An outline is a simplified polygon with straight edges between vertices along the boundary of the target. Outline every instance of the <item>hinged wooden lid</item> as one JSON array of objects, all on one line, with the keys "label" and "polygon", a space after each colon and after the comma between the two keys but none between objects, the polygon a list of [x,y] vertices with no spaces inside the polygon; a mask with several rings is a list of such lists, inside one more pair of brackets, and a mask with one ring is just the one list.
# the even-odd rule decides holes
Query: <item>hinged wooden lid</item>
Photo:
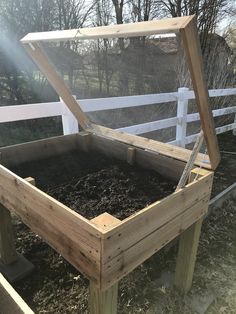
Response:
[{"label": "hinged wooden lid", "polygon": [[195,94],[197,104],[200,116],[202,130],[203,130],[209,156],[209,160],[200,153],[195,163],[209,169],[215,169],[220,162],[220,156],[212,112],[209,105],[209,96],[203,72],[203,64],[198,33],[194,16],[188,16],[168,19],[118,25],[103,26],[91,28],[35,33],[30,33],[24,37],[21,41],[25,49],[44,74],[55,90],[77,119],[82,128],[87,131],[132,145],[140,147],[144,149],[149,149],[161,154],[177,159],[187,161],[190,156],[191,151],[183,148],[150,140],[137,136],[128,134],[93,124],[82,110],[79,104],[73,97],[71,92],[50,62],[43,48],[43,42],[76,40],[106,38],[115,38],[145,36],[164,33],[179,33],[182,38],[185,52]]}]

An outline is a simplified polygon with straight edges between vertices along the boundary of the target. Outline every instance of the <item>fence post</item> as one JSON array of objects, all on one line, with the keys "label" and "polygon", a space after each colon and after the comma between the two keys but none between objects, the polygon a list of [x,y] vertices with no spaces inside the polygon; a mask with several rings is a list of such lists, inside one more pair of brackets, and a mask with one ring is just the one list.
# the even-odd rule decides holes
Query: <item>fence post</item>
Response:
[{"label": "fence post", "polygon": [[188,90],[189,92],[189,88],[183,87],[179,88],[178,89],[178,93],[177,112],[177,116],[178,120],[176,128],[176,137],[177,145],[183,147],[185,147],[185,143],[187,124],[187,118],[188,104],[188,100],[185,96],[185,94]]},{"label": "fence post", "polygon": [[[62,116],[63,134],[65,135],[78,133],[79,131],[79,126],[78,121],[72,113],[67,107],[61,98],[60,96],[60,100],[62,104]],[[73,96],[76,100],[76,96],[74,95]]]}]

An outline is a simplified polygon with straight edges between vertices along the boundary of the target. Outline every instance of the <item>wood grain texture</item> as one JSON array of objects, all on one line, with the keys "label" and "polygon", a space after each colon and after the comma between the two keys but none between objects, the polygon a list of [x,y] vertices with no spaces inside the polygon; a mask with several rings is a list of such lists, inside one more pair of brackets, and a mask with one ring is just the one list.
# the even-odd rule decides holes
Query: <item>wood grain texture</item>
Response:
[{"label": "wood grain texture", "polygon": [[196,99],[197,104],[200,116],[201,124],[208,151],[209,156],[211,164],[211,169],[215,170],[220,161],[220,154],[216,135],[214,122],[212,112],[210,107],[209,96],[206,81],[204,76],[202,55],[201,51],[200,42],[197,30],[195,19],[192,19],[185,27],[180,30],[180,33],[183,40],[183,44],[191,77]]},{"label": "wood grain texture", "polygon": [[[201,217],[206,214],[208,206],[209,197],[207,197],[199,201],[190,208],[189,208],[181,214],[169,221],[164,225],[147,236],[138,242],[133,244],[130,248],[125,251],[123,251],[114,259],[104,264],[102,269],[101,286],[103,289],[107,289],[108,287],[112,285],[130,272],[151,256],[158,251],[168,243],[175,238],[182,232],[190,226]],[[138,229],[136,232],[138,233]]]},{"label": "wood grain texture", "polygon": [[145,237],[150,233],[151,233],[188,208],[190,208],[202,198],[210,196],[213,178],[213,174],[209,172],[209,174],[187,185],[185,188],[178,191],[161,200],[154,203],[125,219],[118,225],[105,233],[104,236],[105,240],[104,245],[104,263],[118,255],[138,241]]},{"label": "wood grain texture", "polygon": [[22,219],[23,222],[31,228],[34,232],[40,236],[59,253],[80,271],[84,273],[89,278],[98,283],[100,279],[100,263],[101,235],[99,230],[87,220],[78,214],[38,189],[32,185],[0,165],[0,202],[6,207],[11,210]]},{"label": "wood grain texture", "polygon": [[[190,289],[192,285],[194,271],[199,241],[203,219],[203,216],[193,224],[179,236],[179,246],[176,264],[175,279],[175,283],[176,287],[184,293],[187,293]],[[189,179],[189,182],[193,182],[196,178],[196,173],[198,177],[204,177],[204,172],[201,172],[201,169],[194,168],[191,172]]]},{"label": "wood grain texture", "polygon": [[116,25],[101,26],[89,28],[76,29],[68,30],[30,33],[20,40],[23,43],[46,42],[56,41],[79,40],[91,39],[108,38],[134,37],[139,36],[150,35],[166,33],[177,33],[181,27],[183,27],[194,17],[190,16],[186,16],[184,17],[178,17],[170,19],[166,19],[149,21],[133,23],[129,23]]},{"label": "wood grain texture", "polygon": [[85,132],[81,132],[77,134],[59,136],[20,144],[0,148],[0,163],[5,166],[10,167],[18,166],[23,163],[38,160],[40,160],[66,153],[77,150],[81,150],[85,151],[87,148],[87,140],[86,136],[83,136]]},{"label": "wood grain texture", "polygon": [[[172,158],[186,162],[189,160],[191,154],[191,150],[165,143],[160,142],[135,135],[133,135],[126,133],[101,126],[100,125],[92,124],[92,132],[98,135],[130,145],[140,148],[152,151],[168,157]],[[195,163],[196,165],[201,166],[208,169],[211,169],[211,165],[207,163],[208,157],[203,154],[198,154]],[[204,159],[206,162],[203,163]]]},{"label": "wood grain texture", "polygon": [[[152,151],[148,151],[137,147],[135,147],[135,163],[138,165],[148,169],[152,169],[166,177],[178,181],[183,171],[185,164],[185,162],[156,153]],[[94,134],[92,135],[91,150],[98,151],[110,157],[113,157],[122,160],[127,161],[127,151],[129,144],[107,138]]]},{"label": "wood grain texture", "polygon": [[104,238],[102,248],[102,269],[101,284],[104,289],[123,277],[173,239],[186,229],[206,213],[208,207],[213,177],[213,175],[210,171],[207,175],[188,185],[183,189],[178,191],[161,201],[155,203],[124,220],[120,224],[104,233]]},{"label": "wood grain texture", "polygon": [[93,282],[90,282],[90,295],[89,300],[90,310],[90,314],[115,314],[117,313],[118,293],[118,283],[116,283],[112,286],[105,290],[102,290],[97,287]]},{"label": "wood grain texture", "polygon": [[179,241],[179,245],[177,261],[176,267],[175,278],[175,284],[178,289],[185,293],[189,291],[192,285],[193,276],[194,272],[195,265],[199,241],[203,219],[203,216],[186,230],[180,235]]},{"label": "wood grain texture", "polygon": [[78,148],[78,143],[76,134],[71,135],[54,137],[45,139],[18,144],[0,148],[0,163],[5,166],[10,167],[14,167],[26,162],[52,157],[61,154],[72,151]]}]

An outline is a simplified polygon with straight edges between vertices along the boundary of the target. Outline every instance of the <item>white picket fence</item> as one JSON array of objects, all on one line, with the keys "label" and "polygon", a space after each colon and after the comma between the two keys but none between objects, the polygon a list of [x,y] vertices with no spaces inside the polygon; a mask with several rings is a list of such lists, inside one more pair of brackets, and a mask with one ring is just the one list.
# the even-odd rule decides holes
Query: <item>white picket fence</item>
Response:
[{"label": "white picket fence", "polygon": [[[180,87],[177,92],[131,96],[91,99],[78,100],[84,112],[96,112],[104,110],[110,110],[156,104],[156,105],[171,102],[176,102],[177,106],[177,116],[170,118],[139,124],[118,129],[133,134],[144,134],[153,131],[163,129],[170,127],[176,127],[176,139],[169,143],[184,147],[186,145],[195,141],[198,134],[186,136],[187,123],[200,120],[198,113],[188,114],[188,101],[195,98],[194,92],[185,87]],[[61,100],[60,102],[56,102],[32,104],[13,106],[0,106],[0,123],[32,119],[58,116],[62,116],[63,131],[64,135],[76,133],[80,130],[77,121],[71,112],[67,108]],[[235,118],[233,123],[216,128],[216,133],[219,134],[231,130],[236,136],[236,105],[224,108],[213,110],[213,117],[231,114],[235,114]],[[210,97],[220,97],[236,95],[236,88],[230,89],[219,89],[209,90]]]}]

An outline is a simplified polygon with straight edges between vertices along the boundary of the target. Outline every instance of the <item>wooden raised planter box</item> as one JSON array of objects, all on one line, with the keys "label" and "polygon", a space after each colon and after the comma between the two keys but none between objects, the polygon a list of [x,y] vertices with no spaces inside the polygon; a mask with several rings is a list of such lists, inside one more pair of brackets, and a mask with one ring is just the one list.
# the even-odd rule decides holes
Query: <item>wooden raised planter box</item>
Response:
[{"label": "wooden raised planter box", "polygon": [[156,202],[125,219],[121,221],[109,214],[105,213],[89,221],[74,211],[54,199],[8,169],[29,161],[38,160],[54,156],[56,160],[58,154],[78,149],[91,152],[101,152],[111,157],[131,161],[129,152],[133,152],[132,162],[143,167],[149,168],[177,181],[182,173],[185,163],[181,161],[170,158],[116,141],[109,140],[93,134],[82,133],[78,134],[58,137],[7,147],[0,150],[1,156],[0,177],[0,202],[7,208],[21,218],[23,222],[27,225],[81,272],[99,289],[105,290],[112,286],[136,267],[197,221],[207,212],[213,177],[213,172],[197,168],[192,172],[198,175],[198,179],[190,183],[182,189],[161,200]]},{"label": "wooden raised planter box", "polygon": [[[22,41],[25,48],[78,120],[85,132],[17,145],[0,149],[0,203],[21,218],[23,222],[42,238],[90,280],[91,306],[91,313],[110,314],[116,312],[117,292],[117,282],[173,239],[181,234],[175,281],[177,286],[186,291],[191,287],[193,271],[202,219],[207,211],[211,190],[214,171],[220,160],[212,115],[208,105],[208,95],[202,72],[202,62],[196,28],[192,16],[175,19],[106,27],[78,30],[27,35]],[[40,46],[42,41],[54,40],[87,39],[150,35],[158,33],[179,32],[183,37],[203,130],[209,156],[198,154],[189,182],[185,187],[163,199],[154,203],[121,221],[106,212],[90,221],[48,195],[7,169],[25,162],[44,158],[77,149],[89,152],[99,152],[155,171],[178,182],[186,164],[191,155],[191,151],[183,148],[116,131],[91,123],[72,96],[70,92],[49,62]]]}]

